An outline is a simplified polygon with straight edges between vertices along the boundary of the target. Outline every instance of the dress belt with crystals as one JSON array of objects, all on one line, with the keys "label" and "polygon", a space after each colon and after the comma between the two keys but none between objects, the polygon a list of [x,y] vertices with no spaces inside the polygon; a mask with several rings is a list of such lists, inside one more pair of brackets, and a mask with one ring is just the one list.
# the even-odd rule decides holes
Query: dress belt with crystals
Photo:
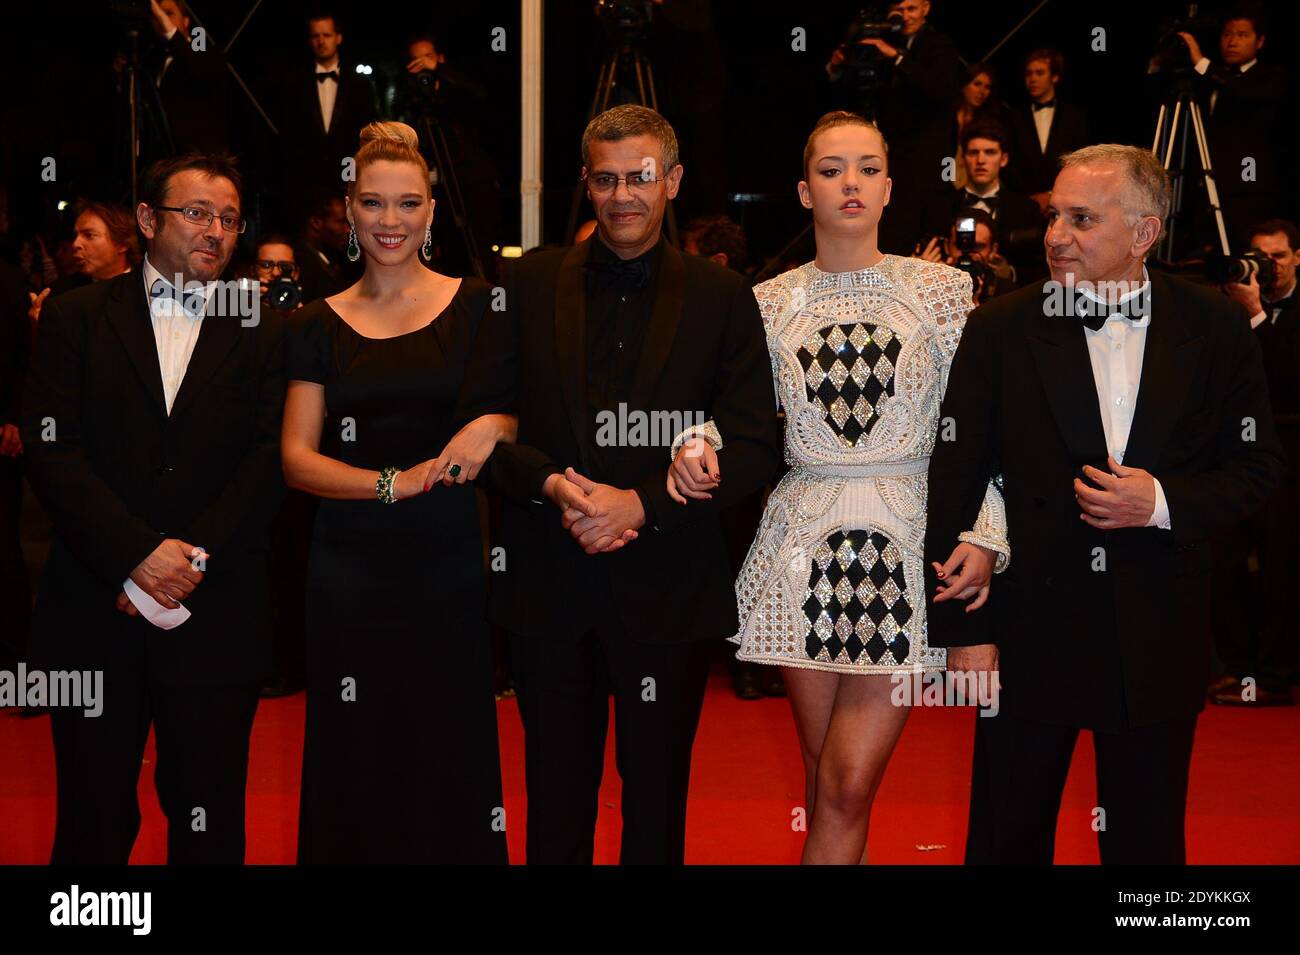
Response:
[{"label": "dress belt with crystals", "polygon": [[906,476],[924,473],[928,470],[930,458],[926,457],[900,462],[884,462],[872,464],[837,464],[799,462],[791,466],[791,472],[800,471],[818,475],[847,477]]}]

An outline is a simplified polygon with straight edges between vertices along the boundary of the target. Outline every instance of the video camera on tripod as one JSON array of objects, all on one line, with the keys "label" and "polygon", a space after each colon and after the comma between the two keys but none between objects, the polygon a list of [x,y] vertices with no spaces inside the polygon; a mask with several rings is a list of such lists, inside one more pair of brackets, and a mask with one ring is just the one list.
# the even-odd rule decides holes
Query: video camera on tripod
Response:
[{"label": "video camera on tripod", "polygon": [[651,20],[653,11],[653,3],[649,0],[597,0],[595,12],[598,20],[609,37],[624,42],[630,42],[643,38]]},{"label": "video camera on tripod", "polygon": [[849,26],[843,46],[844,61],[841,72],[845,82],[852,88],[861,92],[868,92],[876,90],[883,86],[888,77],[893,65],[875,46],[860,42],[869,39],[882,39],[894,46],[900,45],[904,23],[901,13],[895,12],[883,13],[881,7],[866,7],[861,9]]}]

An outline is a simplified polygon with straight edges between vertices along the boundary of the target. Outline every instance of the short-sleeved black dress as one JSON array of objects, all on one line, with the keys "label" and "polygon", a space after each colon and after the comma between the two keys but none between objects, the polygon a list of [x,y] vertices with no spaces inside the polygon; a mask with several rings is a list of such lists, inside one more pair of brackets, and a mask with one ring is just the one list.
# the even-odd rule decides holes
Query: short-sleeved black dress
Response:
[{"label": "short-sleeved black dress", "polygon": [[[474,490],[468,484],[434,487],[425,494],[387,505],[376,500],[321,500],[309,556],[306,613],[307,703],[298,851],[299,863],[370,862],[505,863],[507,859],[489,639],[484,618],[485,582],[484,557]],[[363,469],[412,466],[437,455],[451,436],[451,418],[474,339],[490,302],[490,286],[467,277],[446,309],[417,331],[386,339],[365,338],[354,330],[322,299],[304,307],[290,339],[288,377],[324,385],[327,411],[321,452]]]}]

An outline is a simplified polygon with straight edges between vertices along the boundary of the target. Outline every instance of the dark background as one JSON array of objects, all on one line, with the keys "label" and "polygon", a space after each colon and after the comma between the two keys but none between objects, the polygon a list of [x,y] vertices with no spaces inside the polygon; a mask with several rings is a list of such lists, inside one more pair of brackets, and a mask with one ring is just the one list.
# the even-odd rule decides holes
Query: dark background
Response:
[{"label": "dark background", "polygon": [[[746,224],[757,252],[770,254],[807,221],[794,192],[804,140],[815,119],[833,105],[822,67],[861,4],[669,0],[657,9],[647,46],[657,73],[661,109],[679,130],[686,173],[678,216],[725,210]],[[114,109],[111,58],[124,41],[122,28],[101,1],[36,5],[11,18],[7,47],[11,78],[0,108],[0,177],[8,184],[14,232],[57,228],[54,200],[84,194],[116,199],[110,125]],[[503,0],[468,3],[350,2],[334,4],[344,36],[344,68],[367,62],[381,91],[404,67],[404,38],[413,31],[433,29],[449,61],[489,88],[492,106],[478,119],[484,144],[497,158],[507,216],[495,242],[518,242],[519,5]],[[1186,12],[1186,3],[1051,0],[990,60],[1000,74],[997,94],[1012,104],[1023,101],[1020,60],[1035,46],[1053,46],[1065,52],[1068,70],[1060,93],[1086,107],[1095,139],[1150,145],[1156,111],[1144,88],[1145,67],[1162,23]],[[578,143],[589,110],[604,42],[590,0],[549,0],[545,5],[545,240],[562,242],[579,161]],[[235,43],[228,57],[258,99],[272,100],[275,71],[295,57],[308,63],[304,12],[318,5],[286,0],[265,0]],[[966,60],[980,59],[1036,5],[1028,0],[970,3],[934,0],[930,24],[953,37]],[[233,88],[233,115],[242,162],[252,172],[275,160],[275,141],[238,88]],[[1265,3],[1270,20],[1263,57],[1289,64],[1296,58],[1300,5],[1293,2]],[[194,0],[193,9],[215,46],[222,47],[254,4],[251,0]],[[39,176],[42,156],[57,157],[59,180],[44,184]],[[507,29],[507,53],[490,50],[491,30],[498,25]],[[742,207],[726,199],[736,193],[757,193],[772,199]],[[807,52],[791,51],[791,30],[807,30]],[[1094,27],[1106,30],[1106,52],[1090,51]],[[1206,52],[1217,60],[1217,30],[1200,38]],[[1228,3],[1201,3],[1201,14],[1217,15]],[[1280,132],[1292,150],[1297,144],[1293,125]],[[1295,215],[1295,190],[1285,211]]]}]

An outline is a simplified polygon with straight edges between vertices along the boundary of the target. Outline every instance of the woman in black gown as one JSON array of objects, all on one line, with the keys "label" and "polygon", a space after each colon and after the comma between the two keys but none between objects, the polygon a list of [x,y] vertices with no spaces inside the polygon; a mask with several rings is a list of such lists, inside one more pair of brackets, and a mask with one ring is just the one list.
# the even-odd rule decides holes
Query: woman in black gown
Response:
[{"label": "woman in black gown", "polygon": [[427,169],[417,150],[414,131],[400,123],[375,123],[364,129],[349,195],[350,251],[358,247],[366,259],[366,274],[353,288],[305,307],[291,335],[282,452],[287,483],[321,497],[309,558],[306,618],[308,694],[299,826],[299,863],[370,862],[503,863],[507,861],[489,641],[483,615],[485,588],[482,543],[472,480],[498,440],[514,441],[514,417],[486,415],[452,435],[451,417],[472,344],[487,311],[492,290],[480,280],[448,278],[426,269],[416,256],[433,216]]}]

